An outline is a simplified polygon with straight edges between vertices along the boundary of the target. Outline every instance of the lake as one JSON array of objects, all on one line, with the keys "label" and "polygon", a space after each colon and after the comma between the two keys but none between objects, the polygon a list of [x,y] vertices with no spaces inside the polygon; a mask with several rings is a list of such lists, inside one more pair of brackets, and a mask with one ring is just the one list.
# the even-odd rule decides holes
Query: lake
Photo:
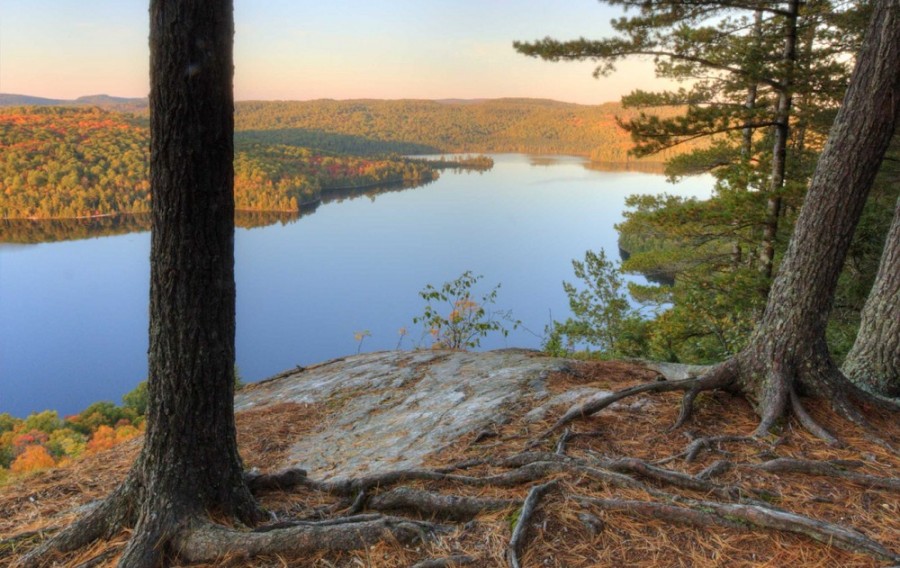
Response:
[{"label": "lake", "polygon": [[[612,258],[617,256],[615,224],[621,220],[625,196],[637,193],[669,193],[708,198],[714,181],[708,176],[692,177],[672,186],[660,175],[626,171],[602,171],[582,158],[514,155],[494,155],[495,167],[487,173],[444,171],[439,180],[422,187],[333,201],[296,220],[236,230],[237,362],[243,380],[256,381],[297,365],[308,365],[357,352],[431,345],[411,320],[424,309],[418,293],[427,283],[437,287],[468,270],[483,276],[478,293],[501,283],[495,308],[508,310],[528,328],[484,339],[480,348],[539,347],[545,324],[570,314],[561,282],[574,279],[570,260],[583,258],[585,250],[605,248]],[[145,231],[36,244],[0,244],[0,411],[19,416],[50,408],[66,416],[98,400],[118,401],[146,376],[149,276],[149,233]],[[359,344],[353,334],[366,331],[370,334]],[[404,338],[397,333],[403,326],[409,331]]]}]

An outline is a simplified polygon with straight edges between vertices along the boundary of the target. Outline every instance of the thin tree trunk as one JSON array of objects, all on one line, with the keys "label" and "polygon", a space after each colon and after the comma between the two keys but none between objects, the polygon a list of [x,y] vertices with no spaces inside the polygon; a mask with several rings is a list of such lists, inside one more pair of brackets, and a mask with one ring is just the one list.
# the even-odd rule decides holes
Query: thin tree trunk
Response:
[{"label": "thin tree trunk", "polygon": [[785,180],[787,146],[790,126],[789,124],[792,100],[794,76],[796,63],[797,28],[800,0],[790,0],[788,14],[785,23],[785,35],[782,59],[782,78],[777,100],[776,113],[775,139],[773,148],[772,167],[763,234],[762,250],[760,256],[760,270],[767,279],[771,278],[773,273],[775,250],[781,207],[781,198],[780,193]]},{"label": "thin tree trunk", "polygon": [[860,328],[855,342],[846,359],[842,370],[849,379],[867,390],[892,397],[900,397],[900,199],[898,199],[891,227],[888,233],[875,282],[862,312]]},{"label": "thin tree trunk", "polygon": [[[742,132],[741,159],[745,164],[749,162],[753,155],[753,139],[754,129],[752,125],[754,121],[753,116],[755,110],[758,92],[758,83],[754,81],[748,87],[747,97],[745,101],[745,107],[747,110],[747,115]],[[760,48],[762,33],[762,10],[756,10],[754,16],[753,39],[755,50],[751,50],[750,54],[750,58],[757,58],[762,56]],[[755,62],[751,61],[751,65]]]},{"label": "thin tree trunk", "polygon": [[[742,165],[746,169],[745,190],[749,187],[751,176],[750,162],[753,157],[753,138],[755,130],[753,126],[755,109],[758,95],[758,82],[753,82],[748,85],[747,95],[744,106],[747,110],[747,114],[742,131],[741,154]],[[754,62],[751,60],[762,56],[760,48],[762,32],[762,10],[756,10],[754,17],[753,39],[754,45],[757,49],[750,52],[751,64]],[[731,258],[732,267],[735,271],[740,268],[743,258],[743,253],[739,238],[737,239],[739,220],[735,218],[732,224],[736,237],[732,243]]]},{"label": "thin tree trunk", "polygon": [[[817,33],[821,25],[820,2],[816,0],[814,4],[810,2],[806,5],[804,26],[805,30],[798,39],[801,44],[802,53],[798,58],[799,74],[808,81],[812,80],[813,66],[813,57]],[[806,146],[806,138],[809,125],[807,108],[811,107],[815,104],[812,100],[815,96],[811,91],[808,84],[801,91],[803,92],[798,102],[801,111],[795,113],[798,119],[794,128],[796,167],[797,171],[801,171],[803,156]]]}]

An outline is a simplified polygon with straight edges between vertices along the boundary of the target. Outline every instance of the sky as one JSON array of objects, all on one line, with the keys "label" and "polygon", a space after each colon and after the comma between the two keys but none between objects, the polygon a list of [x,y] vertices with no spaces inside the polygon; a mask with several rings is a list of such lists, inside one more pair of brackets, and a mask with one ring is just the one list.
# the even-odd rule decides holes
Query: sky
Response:
[{"label": "sky", "polygon": [[[655,81],[649,61],[626,62],[611,78],[594,79],[592,62],[548,62],[519,55],[512,49],[513,40],[534,40],[549,36],[557,39],[600,38],[611,34],[609,21],[621,12],[595,0],[235,0],[235,97],[239,100],[289,100],[373,98],[396,99],[535,97],[587,104],[615,101],[635,88],[651,89],[665,86]],[[144,98],[149,91],[148,0],[0,0],[0,92],[68,99],[95,94]]]}]

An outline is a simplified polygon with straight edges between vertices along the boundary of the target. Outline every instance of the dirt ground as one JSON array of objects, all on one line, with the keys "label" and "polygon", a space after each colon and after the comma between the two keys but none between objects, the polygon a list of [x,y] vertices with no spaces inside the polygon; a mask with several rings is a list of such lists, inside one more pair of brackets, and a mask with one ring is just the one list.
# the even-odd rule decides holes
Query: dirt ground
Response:
[{"label": "dirt ground", "polygon": [[[775,506],[811,518],[850,527],[900,555],[900,491],[896,485],[879,490],[860,478],[900,478],[900,457],[867,439],[864,432],[834,416],[825,404],[809,403],[810,413],[848,444],[843,448],[831,448],[791,422],[767,440],[717,442],[701,450],[691,462],[684,453],[692,441],[701,437],[746,436],[754,430],[757,418],[746,401],[718,392],[700,395],[691,421],[680,429],[669,431],[679,411],[680,393],[639,395],[569,425],[565,455],[588,464],[604,459],[628,458],[714,482],[717,487],[737,487]],[[707,490],[683,488],[634,474],[643,486],[623,488],[574,471],[558,471],[541,480],[508,487],[472,486],[446,481],[413,481],[404,485],[445,494],[524,500],[531,487],[547,480],[557,480],[538,505],[535,515],[529,520],[521,559],[523,567],[666,566],[869,567],[893,564],[865,554],[852,553],[797,533],[760,528],[736,521],[731,527],[690,524],[637,506],[623,512],[592,504],[611,500],[647,503],[667,501],[645,489],[648,485],[670,494],[669,506],[682,506],[681,497],[711,501],[720,500]],[[142,442],[138,438],[105,452],[81,458],[68,467],[42,472],[0,487],[0,566],[12,566],[16,559],[78,515],[85,505],[106,495],[123,479]],[[449,530],[409,546],[387,541],[353,553],[320,553],[312,557],[222,558],[216,566],[409,567],[428,559],[457,557],[473,566],[507,566],[507,548],[521,509],[520,505],[480,515],[467,522],[452,523]],[[468,462],[454,470],[469,476],[490,476],[504,471],[495,460],[527,451],[557,452],[561,431],[533,444],[568,408],[556,408],[540,423],[513,420],[492,431],[473,434],[429,457],[428,467],[441,468]],[[289,449],[287,441],[317,428],[327,416],[328,406],[281,403],[238,414],[239,446],[247,467],[269,472],[280,469]],[[581,363],[573,373],[556,373],[548,381],[554,393],[585,386],[616,390],[657,378],[654,372],[622,361]],[[311,519],[340,514],[351,506],[340,497],[300,487],[288,492],[266,493],[260,498],[264,506],[282,519]],[[129,536],[127,532],[58,560],[60,566],[113,567]],[[864,477],[850,478],[794,472],[772,473],[753,467],[776,458],[822,461]],[[897,417],[866,409],[872,421],[895,447],[900,439]],[[708,468],[718,460],[727,460],[733,467],[711,478]]]}]

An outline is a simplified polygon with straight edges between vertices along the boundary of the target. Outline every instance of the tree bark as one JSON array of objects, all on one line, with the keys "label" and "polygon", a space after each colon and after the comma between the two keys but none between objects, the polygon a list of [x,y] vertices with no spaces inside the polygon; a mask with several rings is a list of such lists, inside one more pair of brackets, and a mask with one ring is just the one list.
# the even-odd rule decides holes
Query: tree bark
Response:
[{"label": "tree bark", "polygon": [[860,328],[854,344],[845,361],[842,370],[849,379],[866,390],[893,397],[900,397],[900,199],[898,199],[891,227],[888,233],[875,282],[861,314]]},{"label": "tree bark", "polygon": [[233,162],[233,110],[232,77],[233,9],[231,0],[152,0],[150,9],[151,81],[150,104],[152,210],[149,367],[147,429],[143,449],[132,473],[145,489],[133,537],[122,558],[120,566],[156,565],[165,553],[156,545],[191,517],[219,514],[248,523],[260,520],[260,512],[243,480],[242,463],[237,451],[233,404],[235,345],[235,322]]},{"label": "tree bark", "polygon": [[864,204],[900,116],[900,0],[879,0],[876,4],[847,92],[815,171],[782,265],[774,281],[763,316],[747,347],[732,360],[727,361],[708,373],[703,384],[722,384],[727,378],[753,402],[762,419],[756,433],[765,433],[792,408],[799,409],[798,392],[840,400],[851,388],[851,384],[840,374],[827,349],[825,331],[840,271]]}]

